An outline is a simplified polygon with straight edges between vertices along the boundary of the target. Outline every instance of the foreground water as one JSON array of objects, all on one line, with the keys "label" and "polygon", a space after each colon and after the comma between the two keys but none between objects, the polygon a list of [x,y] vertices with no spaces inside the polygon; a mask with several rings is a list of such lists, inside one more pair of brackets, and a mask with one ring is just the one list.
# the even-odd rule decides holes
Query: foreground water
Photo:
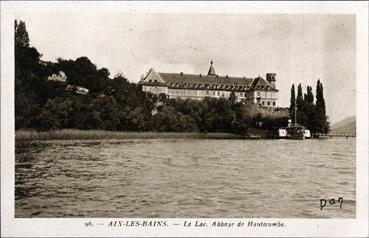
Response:
[{"label": "foreground water", "polygon": [[[156,139],[148,140],[54,141],[36,141],[16,147],[16,156],[15,213],[16,217],[198,217],[256,217],[294,218],[355,217],[355,139],[335,139],[296,141],[292,140],[183,140]],[[337,198],[343,197],[342,209],[336,204],[327,206],[320,210],[320,199]]]}]

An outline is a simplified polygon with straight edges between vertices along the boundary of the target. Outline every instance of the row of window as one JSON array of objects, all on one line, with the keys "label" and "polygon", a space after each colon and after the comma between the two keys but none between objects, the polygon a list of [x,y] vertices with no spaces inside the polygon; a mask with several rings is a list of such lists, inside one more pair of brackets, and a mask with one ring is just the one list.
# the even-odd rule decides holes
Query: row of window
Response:
[{"label": "row of window", "polygon": [[[211,91],[193,90],[182,90],[172,89],[168,89],[168,94],[182,95],[199,96],[213,96],[224,97],[228,97],[230,96],[230,92],[226,91]],[[238,97],[247,97],[247,93],[241,92],[235,92],[235,95]]]},{"label": "row of window", "polygon": [[[154,93],[167,93],[173,95],[194,96],[225,97],[229,97],[231,92],[227,91],[209,91],[197,90],[175,89],[171,89],[165,90],[168,88],[164,87],[161,87],[143,86],[143,91],[146,91]],[[257,101],[261,103],[261,105],[266,106],[276,105],[275,101],[269,101],[259,100],[262,98],[269,98],[275,95],[275,93],[274,92],[264,93],[266,92],[259,93],[261,92],[257,92],[258,97]],[[243,92],[234,92],[236,97],[241,98],[245,98],[247,97],[247,93]]]},{"label": "row of window", "polygon": [[[250,88],[250,86],[229,85],[220,85],[212,84],[214,85],[206,84],[204,86],[206,88],[219,89],[238,90],[249,90]],[[188,83],[190,84],[184,83],[184,87],[193,88],[202,88],[203,86],[202,84],[194,84]],[[177,88],[181,86],[179,83],[171,83],[167,85],[169,85],[172,87],[177,87]],[[270,89],[270,87],[268,86],[264,87],[259,85],[255,88],[260,89]],[[157,80],[151,81],[153,80],[149,80],[149,82],[157,82]]]},{"label": "row of window", "polygon": [[257,93],[257,97],[270,98],[275,98],[277,94],[274,92],[262,92],[258,91]]},{"label": "row of window", "polygon": [[272,87],[268,86],[258,85],[255,87],[258,89],[269,89]]},{"label": "row of window", "polygon": [[143,91],[147,92],[158,93],[166,93],[166,88],[164,87],[157,87],[147,86],[143,86]]},{"label": "row of window", "polygon": [[272,102],[268,101],[264,102],[266,101],[261,101],[261,105],[266,106],[266,105],[269,106],[273,105],[274,107],[276,104],[276,102],[274,101]]},{"label": "row of window", "polygon": [[[215,84],[209,85],[211,84],[205,84],[204,87],[207,88],[217,89],[221,89],[240,90],[248,90],[252,87],[249,85],[245,86],[239,85],[221,85]],[[202,84],[198,84],[184,83],[183,85],[185,87],[192,88],[190,87],[197,88],[202,88],[203,86]],[[269,89],[272,87],[268,86],[258,85],[255,87],[258,89]],[[168,84],[172,87],[181,87],[182,85],[181,85],[178,83],[170,83],[172,84]]]},{"label": "row of window", "polygon": [[169,86],[174,87],[180,87],[182,86],[190,88],[203,88],[220,89],[225,89],[242,90],[246,90],[250,89],[250,86],[232,85],[225,85],[211,84],[213,85],[207,84],[197,84],[185,83],[182,85],[181,85],[178,83],[170,83]]},{"label": "row of window", "polygon": [[[220,89],[227,89],[242,90],[246,90],[250,89],[251,86],[249,85],[245,86],[237,85],[221,85],[215,84],[209,85],[211,84],[205,84],[204,86],[205,88]],[[184,87],[188,87],[190,88],[192,87],[197,88],[201,88],[202,86],[202,84],[198,84],[184,83]],[[270,89],[270,86],[257,85],[256,88],[259,89]],[[172,87],[178,87],[183,86],[178,83],[171,83],[167,85],[169,85]],[[157,82],[157,80],[152,81],[150,78],[149,82]]]}]

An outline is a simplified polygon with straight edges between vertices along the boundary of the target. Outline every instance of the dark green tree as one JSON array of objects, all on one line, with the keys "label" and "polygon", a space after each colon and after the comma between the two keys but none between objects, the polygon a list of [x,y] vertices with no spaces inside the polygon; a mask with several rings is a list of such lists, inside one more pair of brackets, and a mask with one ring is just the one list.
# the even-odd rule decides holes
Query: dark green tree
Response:
[{"label": "dark green tree", "polygon": [[326,115],[326,108],[324,96],[324,91],[323,86],[319,79],[318,78],[316,89],[316,101],[315,110],[314,132],[319,133],[328,133],[330,129],[328,119]]},{"label": "dark green tree", "polygon": [[251,126],[251,120],[252,122],[251,116],[249,111],[250,109],[248,104],[243,103],[239,102],[232,106],[232,110],[234,111],[236,118],[232,126],[232,132],[237,134],[246,135],[247,135]]},{"label": "dark green tree", "polygon": [[307,104],[313,104],[314,102],[314,96],[312,92],[312,88],[311,86],[307,86],[307,91],[304,98],[304,103]]},{"label": "dark green tree", "polygon": [[89,120],[88,124],[90,124],[92,129],[115,130],[116,130],[120,123],[120,119],[119,114],[118,105],[114,97],[110,96],[105,96],[103,97],[99,97],[93,100],[89,106],[88,105],[89,115],[87,118]]},{"label": "dark green tree", "polygon": [[300,83],[298,86],[297,96],[296,98],[297,116],[297,123],[302,125],[306,125],[306,121],[305,108],[303,96],[302,87]]},{"label": "dark green tree", "polygon": [[304,93],[304,112],[306,116],[306,121],[305,125],[313,134],[314,130],[315,110],[314,100],[314,96],[312,91],[312,87],[311,86],[307,86],[307,91],[305,95]]},{"label": "dark green tree", "polygon": [[290,105],[289,109],[290,115],[290,119],[291,117],[294,124],[295,122],[295,113],[296,99],[295,90],[295,86],[293,83],[291,89],[290,101]]},{"label": "dark green tree", "polygon": [[39,113],[40,127],[41,129],[46,130],[65,128],[68,128],[68,124],[69,116],[72,110],[73,110],[72,105],[73,102],[71,100],[62,98],[56,98],[54,99],[49,99],[46,104],[41,110],[40,115]]},{"label": "dark green tree", "polygon": [[[190,131],[213,132],[227,132],[245,135],[249,132],[249,128],[257,125],[264,130],[279,128],[286,120],[281,117],[274,117],[272,112],[267,116],[259,111],[260,107],[243,102],[237,102],[237,97],[233,91],[228,99],[224,98],[220,99],[208,98],[200,101],[196,100],[169,99],[162,95],[156,95],[142,91],[142,86],[128,81],[121,73],[111,79],[109,70],[105,68],[99,68],[87,57],[80,57],[74,60],[57,59],[57,63],[41,61],[41,54],[34,48],[30,46],[30,41],[25,23],[15,21],[15,111],[15,123],[16,129],[29,128],[45,130],[68,128],[137,131],[172,131],[181,132]],[[62,70],[67,77],[67,82],[50,81],[47,77],[57,73]],[[81,95],[73,89],[79,86],[89,89],[89,93]],[[294,85],[291,91],[291,108],[294,109],[295,101]]]},{"label": "dark green tree", "polygon": [[29,47],[29,43],[30,41],[26,27],[25,22],[21,21],[20,20],[19,25],[16,19],[15,22],[15,46],[18,47]]},{"label": "dark green tree", "polygon": [[47,88],[47,83],[41,80],[42,76],[43,76],[40,64],[40,53],[34,48],[29,47],[29,38],[25,23],[21,20],[19,24],[16,20],[14,28],[15,30],[14,40],[15,46],[15,86],[15,129],[26,128],[35,128],[39,125],[38,115],[42,106],[47,102],[46,95],[43,97],[41,93]]},{"label": "dark green tree", "polygon": [[303,111],[304,102],[303,97],[302,88],[301,84],[298,85],[297,94],[296,101],[297,111]]},{"label": "dark green tree", "polygon": [[228,98],[231,105],[235,104],[237,100],[237,97],[234,91],[233,90],[230,94],[229,98]]}]

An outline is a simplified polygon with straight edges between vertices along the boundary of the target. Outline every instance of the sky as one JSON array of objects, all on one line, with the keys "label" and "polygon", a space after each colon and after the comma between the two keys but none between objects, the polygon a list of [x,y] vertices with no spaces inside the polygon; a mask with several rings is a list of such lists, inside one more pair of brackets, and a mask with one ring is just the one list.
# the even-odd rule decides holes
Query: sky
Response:
[{"label": "sky", "polygon": [[71,14],[39,14],[18,15],[16,19],[25,21],[30,38],[30,43],[43,55],[42,60],[55,61],[59,57],[66,59],[75,59],[85,55],[99,68],[105,67],[109,69],[112,78],[116,73],[123,73],[131,82],[137,82],[151,67],[160,72],[206,74],[212,59],[216,73],[220,75],[255,77],[259,76],[263,77],[270,72],[276,73],[276,85],[279,92],[278,106],[289,107],[291,85],[301,83],[305,93],[307,85],[311,85],[315,94],[316,81],[319,77],[323,84],[328,117],[332,124],[347,117],[356,115],[356,25],[354,15],[342,14],[338,15],[298,14],[202,14],[136,14],[132,13],[116,14],[93,14],[89,13]]}]

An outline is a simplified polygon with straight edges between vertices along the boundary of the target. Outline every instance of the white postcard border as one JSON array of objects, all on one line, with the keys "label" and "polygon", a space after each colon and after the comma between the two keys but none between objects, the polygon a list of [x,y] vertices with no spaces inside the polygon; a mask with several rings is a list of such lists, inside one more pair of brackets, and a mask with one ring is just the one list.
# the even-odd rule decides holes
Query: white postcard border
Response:
[{"label": "white postcard border", "polygon": [[[43,236],[54,237],[96,236],[100,237],[145,236],[200,236],[221,237],[229,236],[236,237],[240,236],[263,237],[274,236],[302,236],[307,237],[322,236],[326,237],[337,236],[341,237],[368,236],[368,2],[176,2],[68,2],[1,2],[1,127],[1,235],[5,237],[39,237]],[[278,228],[258,227],[221,228],[203,227],[187,227],[172,225],[168,227],[120,227],[110,228],[103,226],[86,227],[86,222],[99,223],[106,223],[119,220],[130,221],[145,220],[149,221],[155,219],[105,218],[54,218],[50,219],[42,218],[22,219],[14,218],[14,137],[14,64],[14,42],[13,37],[14,21],[18,13],[80,13],[81,11],[91,13],[217,13],[230,13],[241,14],[262,13],[269,14],[273,13],[284,14],[356,14],[357,18],[357,104],[357,152],[356,169],[357,173],[356,194],[357,205],[356,212],[356,219],[283,219],[259,218],[229,219],[224,218],[208,219],[157,219],[181,224],[185,221],[203,221],[268,222],[282,222],[287,226]]]}]

